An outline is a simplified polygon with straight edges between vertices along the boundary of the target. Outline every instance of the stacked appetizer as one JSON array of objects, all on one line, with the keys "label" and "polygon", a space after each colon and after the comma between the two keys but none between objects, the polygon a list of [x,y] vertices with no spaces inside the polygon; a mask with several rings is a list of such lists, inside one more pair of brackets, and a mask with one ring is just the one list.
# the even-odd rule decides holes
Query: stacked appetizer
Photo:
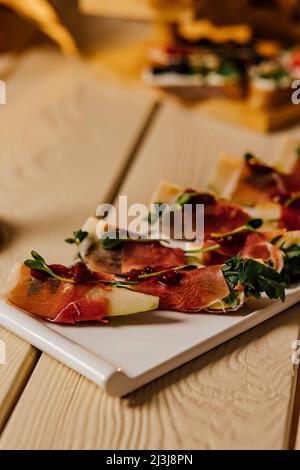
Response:
[{"label": "stacked appetizer", "polygon": [[149,224],[157,224],[167,204],[176,205],[178,211],[183,211],[188,203],[191,208],[192,227],[200,203],[204,213],[204,241],[178,241],[174,239],[133,238],[117,229],[119,236],[112,238],[105,229],[101,237],[96,229],[99,221],[96,217],[90,217],[82,228],[65,241],[78,246],[78,260],[70,266],[55,264],[49,265],[41,255],[32,250],[32,257],[14,268],[9,277],[6,289],[6,300],[26,312],[53,322],[68,323],[91,321],[105,322],[113,315],[125,315],[157,309],[169,310],[191,313],[212,312],[224,314],[237,311],[252,297],[259,299],[262,294],[272,299],[285,300],[285,288],[300,281],[300,167],[297,144],[293,141],[288,144],[289,158],[285,157],[283,166],[277,163],[276,167],[264,164],[250,153],[239,159],[228,156],[221,157],[211,184],[213,192],[202,191],[194,188],[182,188],[164,181],[160,184],[152,200],[156,202],[148,216]]},{"label": "stacked appetizer", "polygon": [[264,107],[290,101],[291,82],[299,76],[299,47],[288,47],[276,41],[254,40],[248,26],[231,26],[215,27],[207,21],[195,21],[189,23],[179,24],[170,37],[161,44],[155,44],[149,47],[149,64],[143,72],[143,78],[146,84],[176,92],[180,97],[195,99],[202,97],[221,95],[232,97],[248,96],[250,104],[256,107]]}]

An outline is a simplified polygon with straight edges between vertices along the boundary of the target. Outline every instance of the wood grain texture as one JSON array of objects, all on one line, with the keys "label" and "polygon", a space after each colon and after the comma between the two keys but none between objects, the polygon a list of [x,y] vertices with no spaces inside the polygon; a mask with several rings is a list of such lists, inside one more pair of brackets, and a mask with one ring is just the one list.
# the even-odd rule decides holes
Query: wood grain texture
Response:
[{"label": "wood grain texture", "polygon": [[[3,245],[0,252],[0,283],[2,284],[14,262],[24,260],[33,248],[42,253],[50,261],[70,262],[74,255],[73,249],[64,243],[64,239],[81,226],[87,214],[95,212],[98,203],[110,199],[115,184],[126,165],[136,141],[153,106],[152,101],[147,97],[116,87],[103,86],[93,79],[82,65],[75,61],[65,59],[55,51],[40,49],[25,54],[11,78],[7,82],[7,105],[0,108],[1,149],[0,192],[1,207],[0,214]],[[7,364],[0,367],[0,428],[7,418],[22,386],[35,363],[37,352],[29,345],[0,328],[0,339],[7,342],[8,354]]]},{"label": "wood grain texture", "polygon": [[0,341],[4,343],[5,346],[6,364],[0,364],[0,432],[1,432],[30,375],[36,364],[40,354],[38,350],[31,346],[3,328],[0,328]]},{"label": "wood grain texture", "polygon": [[112,398],[96,386],[73,371],[43,354],[3,434],[0,444],[0,449],[159,449],[274,448],[286,448],[285,432],[288,425],[287,412],[292,376],[290,360],[290,343],[294,339],[293,331],[299,320],[299,311],[295,308],[238,337],[180,368],[153,382],[123,399]]},{"label": "wood grain texture", "polygon": [[[291,361],[291,342],[298,337],[299,325],[299,305],[151,383],[124,399],[111,398],[93,384],[66,367],[45,355],[41,358],[4,431],[0,445],[2,449],[12,448],[25,449],[136,449],[197,449],[238,448],[259,449],[263,448],[282,449],[288,446],[293,401],[294,379]],[[160,178],[166,178],[183,185],[200,187],[209,175],[217,154],[221,150],[239,154],[246,151],[252,151],[271,159],[281,134],[266,136],[220,124],[175,106],[166,106],[161,111],[150,130],[148,139],[135,160],[120,192],[129,196],[130,201],[146,203]]]}]

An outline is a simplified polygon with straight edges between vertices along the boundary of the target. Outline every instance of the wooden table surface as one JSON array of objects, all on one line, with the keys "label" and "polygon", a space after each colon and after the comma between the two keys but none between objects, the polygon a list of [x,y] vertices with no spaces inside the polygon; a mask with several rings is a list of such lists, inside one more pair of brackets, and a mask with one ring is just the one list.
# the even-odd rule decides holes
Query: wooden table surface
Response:
[{"label": "wooden table surface", "polygon": [[[287,131],[265,135],[212,120],[203,115],[157,98],[146,91],[104,83],[90,75],[83,64],[63,59],[58,53],[50,51],[30,51],[21,58],[7,79],[8,105],[0,107],[1,153],[0,172],[0,218],[5,229],[6,241],[0,253],[1,283],[14,261],[24,259],[33,248],[44,254],[49,261],[69,261],[73,255],[72,248],[64,244],[63,239],[79,227],[88,215],[93,214],[98,203],[112,201],[120,194],[126,194],[132,202],[146,202],[160,179],[164,178],[186,186],[202,187],[208,177],[220,150],[241,154],[249,150],[272,160],[283,133],[300,133],[300,126]],[[299,411],[299,387],[296,368],[291,364],[291,343],[299,337],[300,307],[296,306],[164,376],[122,399],[110,397],[98,387],[77,373],[0,327],[0,340],[6,343],[7,365],[0,365],[0,449],[268,449],[300,448]]]}]

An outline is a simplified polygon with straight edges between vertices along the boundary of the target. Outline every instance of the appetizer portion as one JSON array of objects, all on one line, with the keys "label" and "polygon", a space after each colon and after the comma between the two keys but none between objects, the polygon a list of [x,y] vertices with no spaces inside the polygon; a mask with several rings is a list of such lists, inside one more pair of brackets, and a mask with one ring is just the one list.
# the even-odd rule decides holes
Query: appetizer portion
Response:
[{"label": "appetizer portion", "polygon": [[278,60],[271,59],[262,61],[260,64],[250,66],[248,70],[249,92],[249,101],[252,106],[260,108],[279,104],[283,102],[287,102],[290,100],[291,92],[291,86],[293,78],[289,70],[282,65]]},{"label": "appetizer portion", "polygon": [[[221,313],[236,312],[251,298],[260,299],[261,295],[284,301],[286,288],[300,282],[300,166],[298,142],[294,139],[285,144],[274,165],[266,164],[248,152],[243,159],[235,159],[231,156],[222,155],[211,184],[214,192],[202,191],[192,188],[184,188],[164,181],[160,183],[152,198],[148,214],[146,207],[140,220],[146,221],[147,232],[139,236],[119,227],[113,227],[108,220],[90,217],[81,229],[65,240],[69,244],[77,246],[77,260],[69,266],[58,264],[47,264],[44,258],[35,251],[31,251],[32,258],[27,260],[21,265],[16,265],[8,279],[4,294],[8,302],[30,314],[52,322],[70,324],[87,321],[107,322],[110,317],[118,315],[127,315],[159,309],[190,313],[208,312]],[[168,237],[163,230],[165,214],[168,221]],[[203,223],[199,224],[199,214]]]},{"label": "appetizer portion", "polygon": [[149,57],[151,64],[143,72],[143,79],[146,84],[152,86],[167,88],[183,95],[183,97],[188,98],[190,93],[191,98],[198,97],[207,97],[213,95],[225,95],[233,97],[239,97],[242,95],[241,72],[234,62],[226,58],[223,58],[218,54],[205,48],[201,48],[193,46],[177,45],[168,47],[160,46],[156,46],[149,49]]},{"label": "appetizer portion", "polygon": [[84,263],[78,262],[69,267],[61,265],[47,265],[41,256],[32,251],[33,260],[26,260],[23,265],[16,265],[8,278],[5,290],[7,301],[29,313],[53,322],[71,324],[86,321],[96,321],[101,322],[104,318],[119,315],[128,315],[139,312],[146,312],[157,308],[159,299],[155,296],[142,294],[127,289],[128,282],[115,282],[113,277],[103,273],[90,271]]},{"label": "appetizer portion", "polygon": [[143,274],[129,277],[138,281],[133,287],[136,291],[158,296],[160,308],[168,310],[175,310],[185,312],[214,311],[225,312],[239,309],[249,297],[253,296],[258,299],[264,291],[269,298],[285,299],[285,293],[281,275],[272,268],[264,264],[250,259],[246,260],[239,256],[228,260],[225,264],[199,268],[191,266],[182,270],[172,270],[156,273]]},{"label": "appetizer portion", "polygon": [[148,49],[148,65],[143,72],[143,79],[146,84],[174,92],[180,97],[196,100],[202,98],[219,95],[227,96],[233,98],[247,97],[249,104],[257,108],[266,108],[283,103],[290,103],[291,87],[292,81],[299,77],[299,44],[288,44],[275,40],[267,40],[253,37],[251,29],[246,25],[215,26],[208,21],[201,20],[180,23],[173,27],[169,34],[166,42],[154,44]]},{"label": "appetizer portion", "polygon": [[[274,227],[285,228],[290,231],[300,229],[300,170],[299,147],[297,142],[293,141],[293,151],[292,153],[289,145],[284,147],[290,151],[287,155],[287,161],[285,165],[282,162],[286,154],[282,154],[282,159],[273,166],[262,162],[251,153],[246,153],[243,159],[235,159],[226,155],[222,155],[219,161],[214,177],[210,184],[211,188],[221,195],[225,193],[227,197],[230,197],[235,203],[244,207],[246,211],[254,216],[263,218],[265,222]],[[222,186],[223,180],[222,174],[224,169],[228,172],[232,170],[231,180],[226,186]]]}]

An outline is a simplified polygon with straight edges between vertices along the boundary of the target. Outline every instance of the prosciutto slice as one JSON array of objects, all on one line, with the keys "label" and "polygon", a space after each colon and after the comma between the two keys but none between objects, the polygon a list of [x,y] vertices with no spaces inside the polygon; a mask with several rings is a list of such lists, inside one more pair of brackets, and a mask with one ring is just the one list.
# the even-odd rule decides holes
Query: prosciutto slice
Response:
[{"label": "prosciutto slice", "polygon": [[[192,223],[186,223],[190,221],[184,221],[185,231],[187,226],[192,228],[193,232],[197,231],[196,223],[198,210],[203,212],[204,220],[204,239],[207,239],[213,232],[223,233],[231,231],[247,223],[250,218],[249,214],[242,208],[225,200],[217,200],[215,197],[208,193],[198,193],[192,189],[186,189],[183,194],[196,193],[186,203],[192,206]],[[185,233],[188,238],[192,239],[191,234]],[[202,234],[198,234],[198,239],[202,238]],[[198,205],[204,205],[204,213],[201,206]]]},{"label": "prosciutto slice", "polygon": [[276,230],[278,231],[264,232],[248,232],[246,231],[237,233],[224,237],[212,239],[206,242],[206,246],[208,247],[215,244],[219,244],[219,248],[213,251],[205,253],[202,261],[204,265],[211,265],[219,263],[224,263],[231,257],[238,255],[246,259],[260,260],[267,264],[270,264],[276,271],[280,272],[283,267],[283,252],[270,241],[285,232],[284,230]]},{"label": "prosciutto slice", "polygon": [[103,297],[103,292],[112,289],[102,285],[95,281],[82,283],[73,283],[62,282],[50,277],[48,278],[38,278],[33,276],[31,270],[24,265],[15,267],[15,285],[7,297],[8,302],[24,310],[29,313],[33,314],[55,323],[67,323],[72,324],[84,321],[102,321],[108,312],[109,304],[109,300]]},{"label": "prosciutto slice", "polygon": [[233,230],[245,224],[249,221],[249,215],[240,207],[234,204],[229,203],[226,201],[215,201],[213,204],[205,205],[204,218],[204,233],[205,239],[209,238],[212,233],[225,233]]},{"label": "prosciutto slice", "polygon": [[142,270],[146,267],[151,267],[160,270],[183,265],[185,264],[185,259],[184,252],[180,249],[169,248],[162,245],[158,242],[126,242],[122,249],[121,261],[122,267],[122,273],[128,273],[133,270]]},{"label": "prosciutto slice", "polygon": [[261,260],[267,264],[270,264],[277,272],[281,272],[283,268],[284,264],[284,253],[277,247],[270,242],[274,237],[272,233],[265,232],[267,233],[250,233],[247,238],[245,245],[239,254],[244,258],[251,258],[257,260]]},{"label": "prosciutto slice", "polygon": [[255,157],[248,157],[243,168],[239,181],[232,196],[232,200],[239,204],[247,206],[253,206],[258,203],[272,200],[276,201],[281,196],[292,194],[300,191],[300,161],[296,164],[292,174],[288,175],[284,174],[269,166],[264,165],[258,161]]},{"label": "prosciutto slice", "polygon": [[286,228],[288,231],[292,231],[299,230],[300,228],[300,200],[299,198],[296,202],[289,206],[283,205],[282,204],[281,215],[281,226]]},{"label": "prosciutto slice", "polygon": [[167,310],[174,310],[184,312],[198,312],[204,310],[213,304],[229,295],[229,290],[220,265],[216,265],[189,271],[181,271],[176,273],[176,278],[165,276],[151,277],[140,282],[137,286],[133,287],[137,291],[157,296],[159,297],[159,308]]}]

